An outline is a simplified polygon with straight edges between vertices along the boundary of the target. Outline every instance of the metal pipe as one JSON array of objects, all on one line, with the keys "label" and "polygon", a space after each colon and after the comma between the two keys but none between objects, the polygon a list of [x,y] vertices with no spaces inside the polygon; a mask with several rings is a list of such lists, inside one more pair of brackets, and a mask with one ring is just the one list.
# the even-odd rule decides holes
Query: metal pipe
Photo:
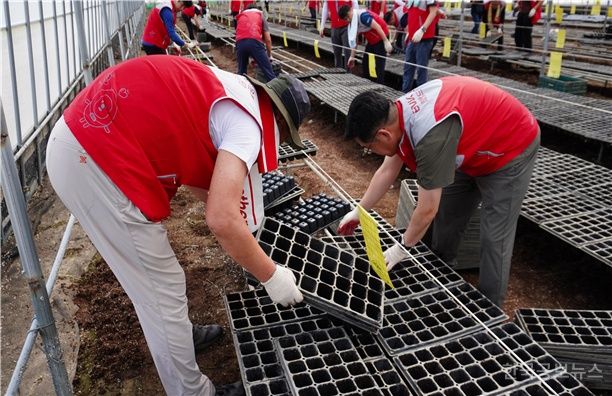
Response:
[{"label": "metal pipe", "polygon": [[544,72],[548,50],[550,31],[550,23],[552,12],[553,4],[552,0],[548,0],[546,28],[545,27],[544,45],[542,55],[540,71],[539,75],[540,77],[544,76]]},{"label": "metal pipe", "polygon": [[[14,51],[13,40],[8,0],[3,0],[4,10],[7,33],[8,51],[11,76],[11,83],[12,87],[14,112],[15,116],[16,129],[17,147],[20,147],[22,143],[22,134],[21,125],[19,104],[17,86],[17,82]],[[3,133],[7,130],[3,126]]]},{"label": "metal pipe", "polygon": [[46,97],[47,109],[51,108],[50,90],[49,77],[48,64],[47,47],[45,27],[45,21],[43,9],[42,2],[39,2],[39,10],[41,26],[41,33],[43,49],[43,58],[45,78],[46,93]]},{"label": "metal pipe", "polygon": [[461,0],[461,5],[460,26],[460,33],[458,46],[457,65],[457,66],[461,66],[462,58],[463,35],[464,34],[463,30],[464,26],[464,19],[465,11],[464,7],[463,0]]},{"label": "metal pipe", "polygon": [[122,61],[125,60],[125,53],[123,37],[123,27],[121,21],[119,5],[118,0],[115,1],[115,6],[117,15],[117,19],[118,29],[120,48],[121,56]]},{"label": "metal pipe", "polygon": [[61,65],[59,46],[59,35],[58,22],[56,4],[54,1],[53,6],[53,16],[54,26],[56,49],[56,58],[58,78],[58,93],[62,93]]},{"label": "metal pipe", "polygon": [[79,48],[79,52],[81,56],[82,62],[82,66],[86,85],[88,85],[93,81],[92,74],[90,69],[89,56],[87,49],[87,42],[85,34],[83,15],[83,9],[80,1],[77,1],[72,4],[75,8],[75,15],[78,34]]},{"label": "metal pipe", "polygon": [[[39,326],[37,319],[34,318],[28,331],[23,347],[16,364],[6,391],[6,395],[17,395],[19,392],[19,387],[21,383],[23,374],[26,370],[26,366],[38,334],[36,330]],[[67,246],[70,240],[71,232],[76,220],[74,216],[70,215],[66,228],[63,235],[53,264],[46,283],[46,290],[48,295],[51,296]]]},{"label": "metal pipe", "polygon": [[11,223],[18,249],[23,273],[29,286],[33,308],[39,325],[38,330],[41,335],[44,349],[54,386],[56,395],[72,395],[72,389],[64,363],[61,347],[42,273],[34,242],[30,223],[27,214],[25,201],[10,143],[3,110],[0,103],[1,145],[1,180],[3,191]]},{"label": "metal pipe", "polygon": [[[67,23],[66,2],[62,0],[62,8],[64,20],[64,30],[65,50],[67,70],[67,86],[71,80],[70,69],[70,61],[68,43],[68,32]],[[76,63],[74,63],[74,74],[77,75],[76,68]],[[72,30],[72,36],[74,39],[74,30]],[[74,55],[74,50],[73,53]],[[61,88],[60,91],[61,93]]]},{"label": "metal pipe", "polygon": [[31,100],[32,106],[32,112],[34,123],[34,128],[38,127],[38,117],[36,83],[36,79],[35,75],[32,42],[31,25],[29,7],[29,2],[25,0],[23,4],[24,4],[24,12],[26,23],[27,46],[28,52],[28,57],[30,73]]},{"label": "metal pipe", "polygon": [[114,66],[115,64],[113,51],[112,46],[112,38],[110,32],[109,21],[107,11],[107,4],[106,0],[102,0],[102,14],[104,31],[107,38],[107,44],[106,44],[108,56],[109,66]]}]

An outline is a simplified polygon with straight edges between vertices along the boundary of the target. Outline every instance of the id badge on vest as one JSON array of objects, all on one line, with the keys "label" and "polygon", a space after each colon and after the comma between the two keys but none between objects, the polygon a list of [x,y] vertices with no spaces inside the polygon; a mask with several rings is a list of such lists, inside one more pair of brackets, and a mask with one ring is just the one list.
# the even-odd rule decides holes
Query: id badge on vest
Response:
[{"label": "id badge on vest", "polygon": [[240,213],[251,232],[255,232],[259,227],[263,219],[264,215],[263,194],[262,177],[258,170],[257,162],[251,169],[244,182],[243,191],[240,203]]}]

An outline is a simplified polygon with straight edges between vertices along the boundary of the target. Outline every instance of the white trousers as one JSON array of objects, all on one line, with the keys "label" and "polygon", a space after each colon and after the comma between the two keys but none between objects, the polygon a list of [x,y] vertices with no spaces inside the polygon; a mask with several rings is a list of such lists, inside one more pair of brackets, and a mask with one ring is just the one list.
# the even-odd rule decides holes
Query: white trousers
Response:
[{"label": "white trousers", "polygon": [[46,163],[51,184],[64,204],[78,220],[92,242],[111,269],[133,303],[162,383],[167,395],[214,395],[215,388],[211,381],[201,373],[197,365],[192,337],[192,325],[188,317],[185,276],[168,241],[165,227],[161,224],[148,221],[144,216],[95,163],[75,138],[62,117],[51,132],[47,148]]}]

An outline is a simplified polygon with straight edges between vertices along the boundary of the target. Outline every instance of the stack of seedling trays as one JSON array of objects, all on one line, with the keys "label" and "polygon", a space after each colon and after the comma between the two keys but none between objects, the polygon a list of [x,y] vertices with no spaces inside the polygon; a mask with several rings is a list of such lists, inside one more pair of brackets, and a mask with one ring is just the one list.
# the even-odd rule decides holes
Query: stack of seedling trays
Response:
[{"label": "stack of seedling trays", "polygon": [[279,147],[279,156],[278,158],[280,162],[285,162],[305,157],[307,155],[313,156],[316,155],[318,148],[314,143],[307,139],[302,140],[302,142],[305,147],[304,149],[297,149],[291,146],[287,143],[282,143]]},{"label": "stack of seedling trays", "polygon": [[271,172],[263,175],[262,180],[264,206],[266,215],[271,214],[297,199],[304,193],[304,190],[297,186],[293,176],[286,176],[279,172]]},{"label": "stack of seedling trays", "polygon": [[308,234],[312,234],[328,226],[341,218],[351,210],[349,203],[339,198],[333,198],[323,194],[319,194],[309,198],[305,199],[303,203],[296,204],[275,213],[272,217],[279,221],[296,228]]},{"label": "stack of seedling trays", "polygon": [[264,251],[274,262],[287,267],[293,271],[296,276],[298,286],[302,292],[306,302],[345,322],[367,331],[374,332],[380,328],[383,322],[384,284],[370,269],[370,265],[368,261],[311,237],[307,234],[267,217],[257,233],[257,240]]},{"label": "stack of seedling trays", "polygon": [[590,388],[612,390],[612,311],[565,310],[549,309],[519,309],[516,313],[516,321],[534,340],[562,363],[568,371]]}]

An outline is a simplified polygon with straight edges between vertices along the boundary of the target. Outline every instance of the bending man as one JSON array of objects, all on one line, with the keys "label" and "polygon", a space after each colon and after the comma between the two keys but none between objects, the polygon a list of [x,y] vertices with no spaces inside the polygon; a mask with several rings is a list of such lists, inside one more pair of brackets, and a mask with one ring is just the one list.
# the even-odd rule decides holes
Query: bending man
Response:
[{"label": "bending man", "polygon": [[[536,119],[516,98],[491,84],[469,77],[446,77],[431,81],[392,102],[374,92],[368,92],[358,95],[351,104],[347,120],[347,136],[354,138],[361,145],[387,157],[375,174],[360,203],[366,209],[372,208],[386,192],[404,165],[416,173],[419,188],[417,205],[403,238],[403,246],[397,245],[384,252],[389,269],[407,257],[406,248],[412,247],[422,238],[429,226],[433,222],[432,250],[451,266],[455,259],[461,236],[474,210],[482,202],[481,223],[480,290],[497,305],[502,306],[507,287],[516,227],[522,201],[528,187],[539,145],[539,129]],[[344,217],[338,231],[343,234],[352,234],[359,220],[355,209]]]}]

